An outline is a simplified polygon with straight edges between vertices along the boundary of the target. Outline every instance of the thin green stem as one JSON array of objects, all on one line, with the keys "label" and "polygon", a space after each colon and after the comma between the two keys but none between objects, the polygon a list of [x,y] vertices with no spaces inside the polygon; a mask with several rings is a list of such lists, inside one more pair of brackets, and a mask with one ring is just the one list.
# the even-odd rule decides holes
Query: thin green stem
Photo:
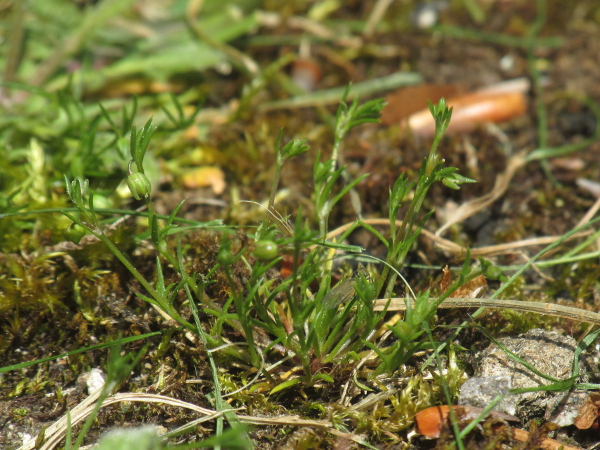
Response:
[{"label": "thin green stem", "polygon": [[458,420],[455,412],[452,406],[452,398],[446,382],[443,376],[444,373],[443,366],[439,353],[439,351],[435,344],[431,330],[427,322],[425,320],[422,325],[426,332],[433,349],[435,358],[439,372],[440,383],[445,396],[446,404],[450,407],[449,412],[451,424],[455,437],[455,441],[459,450],[466,450],[462,439],[463,437],[460,433],[460,429],[458,425]]},{"label": "thin green stem", "polygon": [[[441,24],[431,28],[431,32],[460,39],[471,40],[482,42],[487,42],[510,47],[523,48],[527,49],[531,44],[531,36],[524,37],[514,36],[498,33],[490,33],[482,32],[478,30],[468,29],[461,27]],[[558,36],[548,36],[550,37],[540,38],[536,40],[538,47],[554,48],[563,46],[564,39]]]},{"label": "thin green stem", "polygon": [[[397,269],[401,268],[410,248],[403,244],[406,239],[407,230],[412,230],[416,217],[417,212],[420,211],[421,207],[431,183],[428,175],[424,175],[427,177],[424,181],[420,179],[416,188],[416,192],[403,221],[395,236],[392,236],[392,241],[390,245],[391,250],[386,261]],[[395,283],[397,276],[395,272],[392,271],[387,282],[384,299],[392,296]],[[383,279],[385,280],[390,270],[386,267],[384,270],[384,275]],[[434,153],[430,153],[427,163]]]},{"label": "thin green stem", "polygon": [[[272,184],[268,204],[267,211],[272,211],[274,204],[278,186],[281,175],[283,169],[283,165],[277,157],[276,167],[275,169],[274,180]],[[274,220],[271,214],[267,213],[267,220],[271,222]]]},{"label": "thin green stem", "polygon": [[260,362],[260,358],[258,357],[254,343],[253,327],[249,319],[248,313],[242,293],[236,290],[236,286],[231,273],[230,267],[224,267],[225,276],[231,288],[238,319],[244,333],[246,341],[249,345],[250,357],[252,364],[257,368]]},{"label": "thin green stem", "polygon": [[178,323],[183,326],[188,330],[195,331],[193,325],[181,317],[172,305],[169,304],[168,300],[161,295],[143,276],[110,239],[100,230],[89,226],[70,214],[63,211],[63,214],[68,217],[74,222],[85,228],[103,243],[115,256],[144,288],[156,302],[159,308],[165,312]]},{"label": "thin green stem", "polygon": [[[538,37],[546,21],[547,15],[547,5],[546,0],[536,0],[537,16],[529,31],[530,44],[526,47],[527,51],[527,60],[528,68],[531,74],[535,96],[535,106],[537,115],[538,143],[539,148],[548,148],[548,118],[546,106],[544,100],[544,90],[542,84],[542,77],[537,65],[535,51],[538,46]],[[559,184],[551,172],[547,159],[541,159],[540,164],[545,174],[554,184]]]},{"label": "thin green stem", "polygon": [[[221,391],[220,382],[218,376],[218,371],[214,359],[210,350],[208,335],[204,331],[200,321],[197,307],[191,294],[189,285],[186,282],[185,289],[195,322],[197,334],[204,345],[211,370],[214,386],[215,410],[219,412],[225,410]],[[217,417],[216,434],[218,437],[223,431],[223,420],[222,416]]]}]

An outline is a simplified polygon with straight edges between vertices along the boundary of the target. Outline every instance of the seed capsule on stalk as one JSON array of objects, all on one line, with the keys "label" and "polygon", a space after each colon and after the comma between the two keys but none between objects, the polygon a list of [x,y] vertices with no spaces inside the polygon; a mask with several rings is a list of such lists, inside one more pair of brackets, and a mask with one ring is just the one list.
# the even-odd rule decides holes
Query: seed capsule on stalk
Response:
[{"label": "seed capsule on stalk", "polygon": [[141,198],[146,196],[150,194],[151,190],[151,184],[147,177],[143,173],[137,172],[133,172],[128,176],[127,180],[127,184],[131,193],[136,200],[140,200]]},{"label": "seed capsule on stalk", "polygon": [[76,223],[72,223],[65,231],[64,234],[66,239],[78,245],[81,240],[87,233],[84,227]]}]

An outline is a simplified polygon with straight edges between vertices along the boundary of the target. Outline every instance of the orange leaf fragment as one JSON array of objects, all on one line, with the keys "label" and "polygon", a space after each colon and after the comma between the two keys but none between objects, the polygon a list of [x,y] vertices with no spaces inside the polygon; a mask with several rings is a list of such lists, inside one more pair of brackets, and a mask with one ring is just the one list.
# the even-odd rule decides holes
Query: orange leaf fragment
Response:
[{"label": "orange leaf fragment", "polygon": [[[445,405],[427,408],[419,412],[415,416],[415,425],[416,431],[425,437],[430,439],[434,439],[439,437],[450,412],[450,406]],[[456,414],[459,421],[469,421],[478,417],[484,409],[478,407],[454,405],[452,407]],[[508,421],[518,421],[519,419],[510,415],[492,410],[489,415],[501,419]]]},{"label": "orange leaf fragment", "polygon": [[419,412],[415,415],[415,426],[417,432],[427,438],[432,439],[439,437],[441,433],[444,424],[449,413],[450,407],[447,405],[441,405],[427,408]]},{"label": "orange leaf fragment", "polygon": [[[410,89],[399,91],[386,98],[389,103],[382,115],[382,122],[389,124],[398,122],[411,128],[414,135],[425,137],[432,137],[435,132],[435,123],[427,104],[427,99],[435,104],[442,96],[446,98],[448,106],[454,108],[448,131],[456,133],[472,131],[477,125],[488,122],[499,123],[524,114],[527,109],[527,101],[526,94],[530,86],[529,80],[519,78],[491,85],[469,93],[461,95],[458,87],[453,86],[423,85]],[[450,93],[442,94],[443,89]],[[414,108],[419,104],[419,109]],[[453,93],[451,88],[456,89]]]},{"label": "orange leaf fragment", "polygon": [[442,280],[440,282],[440,291],[441,293],[445,293],[451,283],[451,272],[447,264],[442,270],[443,274],[442,276]]},{"label": "orange leaf fragment", "polygon": [[476,298],[482,294],[486,290],[488,285],[486,279],[484,275],[479,275],[462,286],[453,293],[449,298],[462,298],[460,297]]},{"label": "orange leaf fragment", "polygon": [[[487,289],[487,281],[484,275],[479,275],[462,286],[449,296],[452,298],[476,298]],[[443,274],[440,284],[440,291],[443,295],[451,284],[451,272],[446,265],[442,270]]]},{"label": "orange leaf fragment", "polygon": [[316,86],[322,78],[322,73],[319,65],[315,60],[308,58],[297,58],[292,64],[292,71],[291,73],[293,82],[302,88],[306,91],[309,92],[314,90]]},{"label": "orange leaf fragment", "polygon": [[404,121],[413,114],[427,108],[427,99],[435,104],[443,97],[448,98],[455,97],[465,91],[461,86],[455,85],[421,84],[400,89],[386,96],[385,100],[387,104],[382,112],[381,119],[381,123],[388,125],[398,123]]},{"label": "orange leaf fragment", "polygon": [[[447,131],[451,133],[471,132],[478,124],[489,122],[499,123],[524,114],[527,108],[525,94],[520,92],[513,92],[494,94],[478,92],[447,100],[447,104],[454,108],[451,121]],[[428,108],[412,115],[407,122],[414,134],[425,137],[433,136],[435,132],[435,123]]]},{"label": "orange leaf fragment", "polygon": [[[418,433],[429,439],[434,439],[439,438],[450,411],[450,406],[445,405],[427,408],[419,412],[415,416],[415,426]],[[455,405],[451,407],[454,409],[459,420],[472,420],[479,416],[483,409],[475,407]],[[539,448],[550,450],[581,450],[580,448],[563,444],[553,439],[547,438],[543,438],[539,443]],[[520,429],[513,429],[513,436],[515,440],[522,442],[529,442],[530,436],[530,432]],[[493,411],[489,415],[510,421],[518,421],[519,419],[513,416],[506,414]]]}]

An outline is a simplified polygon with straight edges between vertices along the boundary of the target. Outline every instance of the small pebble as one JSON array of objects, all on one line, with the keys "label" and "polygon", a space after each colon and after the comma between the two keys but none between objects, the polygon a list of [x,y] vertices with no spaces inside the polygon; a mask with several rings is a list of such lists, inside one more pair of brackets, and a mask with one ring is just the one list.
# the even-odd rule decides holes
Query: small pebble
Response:
[{"label": "small pebble", "polygon": [[100,369],[94,368],[87,372],[82,374],[78,379],[78,383],[83,384],[87,387],[87,392],[89,396],[96,392],[102,389],[104,386],[106,379],[104,372]]}]

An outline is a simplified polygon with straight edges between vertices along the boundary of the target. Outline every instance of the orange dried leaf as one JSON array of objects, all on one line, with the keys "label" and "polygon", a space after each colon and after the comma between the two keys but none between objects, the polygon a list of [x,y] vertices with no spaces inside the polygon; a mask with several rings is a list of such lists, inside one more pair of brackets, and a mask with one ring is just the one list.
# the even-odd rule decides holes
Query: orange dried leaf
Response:
[{"label": "orange dried leaf", "polygon": [[[519,78],[491,85],[464,95],[447,95],[447,103],[449,107],[453,107],[452,119],[447,130],[449,133],[470,132],[479,124],[490,122],[497,123],[512,119],[525,113],[527,109],[526,93],[530,86],[529,80]],[[427,106],[423,106],[421,110],[412,114],[404,120],[400,119],[400,123],[406,125],[411,128],[413,134],[424,137],[434,136],[435,128],[434,120]],[[440,99],[430,95],[429,100],[435,103]]]},{"label": "orange dried leaf", "polygon": [[282,258],[280,271],[280,275],[279,276],[283,279],[285,279],[291,276],[293,272],[294,257],[291,255],[283,255]]},{"label": "orange dried leaf", "polygon": [[[520,92],[493,94],[476,92],[468,95],[448,99],[447,104],[453,108],[452,118],[447,133],[458,133],[471,131],[479,124],[488,122],[499,123],[524,114],[527,108],[525,94]],[[433,136],[435,131],[435,124],[429,109],[411,115],[407,122],[414,134],[425,137]]]},{"label": "orange dried leaf", "polygon": [[322,78],[322,73],[319,65],[315,60],[308,58],[297,58],[292,64],[292,71],[291,73],[293,82],[308,92],[313,91],[316,86]]},{"label": "orange dried leaf", "polygon": [[[415,425],[416,431],[425,437],[430,439],[434,439],[439,437],[450,412],[450,406],[445,405],[427,408],[419,412],[415,416]],[[470,421],[476,418],[483,412],[483,408],[468,406],[452,405],[453,408],[459,421]],[[508,421],[519,421],[519,418],[500,412],[492,411],[489,415],[496,418]]]},{"label": "orange dried leaf", "polygon": [[[466,297],[471,298],[475,298],[487,288],[487,279],[482,275],[480,275],[466,283],[449,296],[452,298],[462,298]],[[440,284],[440,290],[441,294],[445,293],[451,283],[451,272],[446,265],[443,269],[443,275]]]},{"label": "orange dried leaf", "polygon": [[484,291],[487,287],[487,279],[482,275],[480,275],[475,278],[467,282],[450,296],[452,298],[459,298],[464,297],[475,298]]},{"label": "orange dried leaf", "polygon": [[400,89],[389,95],[385,98],[387,104],[382,113],[381,118],[381,122],[387,125],[399,123],[406,120],[413,114],[428,108],[428,100],[435,104],[443,97],[447,98],[454,97],[464,92],[464,89],[458,85],[421,84]]},{"label": "orange dried leaf", "polygon": [[428,408],[419,412],[415,416],[415,426],[418,433],[429,439],[434,439],[440,436],[444,424],[449,413],[450,407],[446,404],[441,406],[436,406]]}]

